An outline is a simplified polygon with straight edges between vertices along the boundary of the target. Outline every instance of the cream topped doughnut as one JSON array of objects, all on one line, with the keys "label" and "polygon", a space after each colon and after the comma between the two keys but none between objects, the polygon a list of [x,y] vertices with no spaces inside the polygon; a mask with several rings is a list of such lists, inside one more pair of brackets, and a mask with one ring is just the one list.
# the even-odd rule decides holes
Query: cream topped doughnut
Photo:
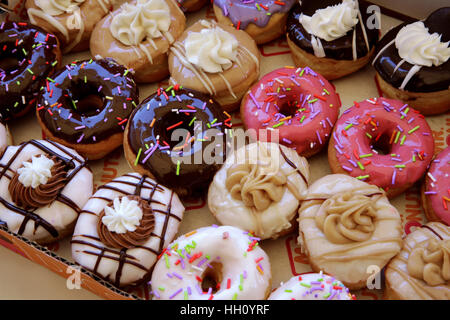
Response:
[{"label": "cream topped doughnut", "polygon": [[387,266],[385,272],[386,285],[385,294],[385,298],[393,300],[450,300],[450,227],[438,222],[430,222],[421,227],[417,228],[406,237],[402,250]]},{"label": "cream topped doughnut", "polygon": [[251,134],[256,134],[256,138],[260,137],[262,129],[268,129],[263,131],[269,141],[278,142],[296,150],[302,156],[309,157],[315,154],[325,147],[338,116],[341,104],[339,96],[335,91],[334,86],[323,77],[308,67],[304,68],[285,67],[272,71],[261,78],[246,94],[242,100],[241,107],[241,117],[247,130],[252,128]]},{"label": "cream topped doughnut", "polygon": [[86,166],[86,161],[73,150],[50,140],[31,140],[18,146],[8,146],[0,158],[0,220],[6,223],[9,230],[41,244],[45,244],[56,241],[71,233],[82,207],[92,194],[93,186],[93,174]]},{"label": "cream topped doughnut", "polygon": [[178,84],[212,96],[222,107],[226,111],[232,111],[238,107],[242,97],[248,89],[259,77],[260,54],[255,42],[248,34],[231,26],[218,23],[212,20],[199,20],[188,28],[184,32],[173,44],[170,49],[169,59],[170,85]]},{"label": "cream topped doughnut", "polygon": [[262,239],[275,238],[292,231],[300,203],[307,188],[310,175],[308,162],[293,150],[275,143],[261,142],[255,142],[240,148],[230,155],[222,167],[215,175],[208,192],[208,205],[212,213],[222,224],[235,226],[245,230],[250,230],[256,236]]},{"label": "cream topped doughnut", "polygon": [[185,27],[185,16],[174,0],[138,0],[131,2],[125,2],[122,6],[103,18],[95,27],[90,38],[90,51],[93,56],[111,57],[119,63],[134,71],[134,76],[137,82],[155,82],[164,78],[169,74],[168,67],[168,58],[169,46],[181,35]]},{"label": "cream topped doughnut", "polygon": [[77,263],[91,271],[98,276],[112,283],[117,287],[139,284],[148,281],[152,267],[161,253],[175,236],[184,213],[184,207],[175,193],[151,179],[136,173],[130,173],[119,177],[104,185],[100,186],[84,207],[77,222],[72,239],[72,257]]},{"label": "cream topped doughnut", "polygon": [[380,191],[377,187],[346,175],[338,174],[324,176],[317,180],[309,187],[306,197],[299,210],[299,236],[298,240],[304,253],[308,256],[312,269],[316,272],[322,271],[339,279],[350,289],[359,289],[365,287],[370,274],[368,267],[378,266],[381,270],[402,248],[402,227],[400,214],[394,206],[390,204],[384,192]]},{"label": "cream topped doughnut", "polygon": [[449,226],[450,226],[450,208],[449,210],[450,202],[450,147],[447,148],[438,153],[431,163],[422,186],[422,201],[425,213],[429,221],[439,221]]},{"label": "cream topped doughnut", "polygon": [[387,193],[388,197],[392,198],[406,190],[423,176],[432,158],[434,151],[434,139],[430,128],[427,122],[421,114],[401,101],[382,98],[375,98],[362,101],[345,110],[336,123],[328,148],[328,160],[333,173],[345,173],[351,176],[384,189]]},{"label": "cream topped doughnut", "polygon": [[151,286],[154,299],[163,300],[178,299],[201,300],[259,300],[266,299],[271,289],[271,269],[268,256],[258,245],[257,239],[247,232],[233,226],[210,226],[197,229],[183,235],[171,243],[156,264],[152,273]]},{"label": "cream topped doughnut", "polygon": [[82,51],[88,49],[90,36],[95,25],[109,12],[112,7],[110,0],[26,0],[25,5],[28,16],[32,24],[39,26],[48,32],[55,34],[60,41],[63,53]]},{"label": "cream topped doughnut", "polygon": [[326,275],[322,273],[307,273],[292,277],[287,282],[283,283],[271,293],[268,300],[356,300],[356,297],[350,293],[348,288],[347,288],[338,280],[333,277]]}]

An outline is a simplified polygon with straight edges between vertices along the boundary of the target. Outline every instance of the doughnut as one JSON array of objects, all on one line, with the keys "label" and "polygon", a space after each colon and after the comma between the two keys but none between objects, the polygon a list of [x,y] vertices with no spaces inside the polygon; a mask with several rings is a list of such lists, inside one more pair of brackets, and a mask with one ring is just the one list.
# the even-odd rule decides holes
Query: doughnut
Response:
[{"label": "doughnut", "polygon": [[170,84],[174,85],[178,84],[211,95],[220,104],[225,111],[229,112],[238,108],[242,97],[248,89],[259,78],[260,53],[254,40],[245,32],[223,24],[218,23],[212,20],[199,20],[184,31],[182,35],[171,45],[169,57]]},{"label": "doughnut", "polygon": [[30,22],[55,35],[59,39],[63,53],[86,51],[89,47],[89,41],[94,27],[112,8],[113,1],[107,0],[69,0],[65,1],[51,0],[25,0],[25,6]]},{"label": "doughnut", "polygon": [[365,1],[360,3],[356,0],[323,0],[319,1],[313,0],[304,0],[297,3],[289,13],[286,24],[287,34],[287,40],[295,65],[299,67],[309,66],[329,80],[340,78],[355,72],[368,64],[375,50],[375,46],[379,38],[379,28],[371,28],[366,25],[369,19],[368,10],[368,5]]},{"label": "doughnut", "polygon": [[146,176],[135,173],[128,173],[114,179],[108,183],[99,187],[95,193],[87,202],[83,208],[76,225],[71,242],[72,256],[76,262],[96,275],[120,288],[137,286],[149,280],[152,267],[161,253],[173,239],[177,232],[184,213],[184,207],[175,193]]},{"label": "doughnut", "polygon": [[47,80],[43,90],[38,98],[36,113],[39,122],[45,135],[51,139],[72,148],[90,160],[100,159],[118,147],[122,145],[124,129],[129,116],[139,102],[138,95],[138,88],[131,73],[128,69],[118,64],[112,59],[106,59],[77,61],[67,65],[63,68],[59,69],[52,79]]},{"label": "doughnut", "polygon": [[450,30],[447,25],[450,18],[450,6],[436,10],[424,20],[411,23],[403,23],[392,29],[381,39],[376,48],[375,58],[372,63],[376,71],[376,78],[379,88],[386,97],[403,101],[426,115],[442,114],[450,110]]},{"label": "doughnut", "polygon": [[274,143],[258,141],[241,147],[227,158],[223,166],[215,175],[208,192],[208,205],[210,210],[220,223],[224,225],[231,225],[246,230],[251,230],[253,235],[262,239],[275,239],[294,230],[298,211],[303,195],[307,188],[310,175],[309,166],[305,158],[298,155],[293,149]]},{"label": "doughnut", "polygon": [[450,300],[450,227],[438,222],[430,222],[417,228],[406,237],[402,250],[387,266],[385,272],[385,298],[391,300]]},{"label": "doughnut", "polygon": [[177,300],[181,299],[198,300],[262,300],[267,298],[271,289],[271,268],[268,256],[258,245],[258,239],[247,232],[232,226],[213,226],[196,229],[181,236],[172,242],[165,251],[155,265],[151,280],[151,287],[154,300]]},{"label": "doughnut", "polygon": [[30,140],[17,146],[8,146],[0,158],[0,220],[6,223],[9,230],[30,240],[35,241],[40,244],[48,244],[71,234],[81,209],[93,192],[93,174],[86,165],[86,161],[73,150],[50,140]]},{"label": "doughnut", "polygon": [[201,8],[205,6],[205,4],[209,1],[205,0],[174,0],[176,1],[178,6],[180,7],[183,12],[192,12],[200,10]]},{"label": "doughnut", "polygon": [[338,280],[331,276],[320,273],[306,273],[290,278],[287,282],[283,283],[270,294],[267,300],[356,300],[356,297],[350,293],[348,289]]},{"label": "doughnut", "polygon": [[367,271],[376,265],[380,270],[402,249],[402,227],[400,214],[394,206],[390,204],[388,199],[383,191],[374,186],[347,175],[337,174],[331,174],[316,180],[308,189],[307,194],[299,210],[299,235],[298,240],[303,252],[307,255],[313,271],[318,272],[322,271],[327,274],[331,274],[340,280],[347,287],[352,290],[357,290],[365,287],[372,273]]},{"label": "doughnut", "polygon": [[450,226],[450,212],[449,208],[450,202],[450,147],[448,147],[439,153],[438,153],[430,165],[421,188],[421,196],[424,209],[428,221],[438,221]]},{"label": "doughnut", "polygon": [[330,136],[333,127],[339,115],[339,109],[341,105],[340,99],[334,88],[325,78],[308,67],[302,68],[291,68],[286,67],[272,71],[261,78],[246,94],[242,100],[240,113],[245,127],[254,138],[281,143],[288,147],[296,150],[300,156],[310,157],[324,148]]},{"label": "doughnut", "polygon": [[2,22],[0,26],[0,45],[2,52],[2,57],[0,60],[0,99],[2,103],[0,107],[0,116],[4,121],[24,115],[29,110],[35,106],[36,96],[47,77],[51,77],[61,60],[61,53],[57,38],[53,35],[41,29],[26,22]]},{"label": "doughnut", "polygon": [[174,0],[138,0],[130,3],[126,2],[119,8],[103,18],[95,27],[90,38],[90,51],[93,56],[109,57],[114,59],[119,63],[134,71],[136,82],[154,82],[162,80],[169,75],[168,66],[168,57],[169,47],[184,31],[186,18]]},{"label": "doughnut", "polygon": [[400,194],[410,187],[424,175],[434,153],[434,139],[430,128],[427,122],[421,114],[403,102],[396,100],[381,98],[374,98],[359,102],[355,102],[353,106],[344,111],[336,123],[328,148],[328,161],[333,173],[344,173],[356,178],[384,189],[388,197],[392,198]]},{"label": "doughnut", "polygon": [[214,13],[219,23],[231,25],[238,29],[246,32],[255,40],[257,44],[261,44],[269,42],[285,34],[286,23],[288,11],[291,9],[296,0],[277,1],[279,0],[263,0],[256,3],[251,1],[231,0],[214,0],[213,5]]},{"label": "doughnut", "polygon": [[218,104],[207,95],[190,89],[180,87],[176,85],[165,89],[160,88],[153,94],[142,101],[129,118],[123,141],[125,156],[129,164],[134,171],[153,177],[161,183],[172,189],[181,197],[197,196],[206,189],[217,171],[225,161],[226,151],[225,135],[231,127],[231,116],[222,110]]}]

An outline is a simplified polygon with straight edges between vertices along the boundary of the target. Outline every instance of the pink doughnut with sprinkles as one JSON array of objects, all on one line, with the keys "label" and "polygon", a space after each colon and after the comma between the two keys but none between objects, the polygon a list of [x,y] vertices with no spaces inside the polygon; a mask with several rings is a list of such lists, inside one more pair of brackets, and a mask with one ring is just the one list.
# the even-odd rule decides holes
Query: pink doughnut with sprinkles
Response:
[{"label": "pink doughnut with sprinkles", "polygon": [[429,221],[439,221],[444,223],[450,227],[450,147],[448,147],[437,154],[435,158],[430,165],[423,184],[422,185],[422,200],[425,213]]},{"label": "pink doughnut with sprinkles", "polygon": [[431,130],[423,115],[401,101],[382,98],[374,98],[359,102],[355,102],[353,106],[346,110],[337,121],[328,148],[328,160],[333,173],[345,173],[358,179],[377,186],[385,190],[389,198],[395,197],[410,187],[423,176],[433,156],[434,146],[434,141]]},{"label": "pink doughnut with sprinkles", "polygon": [[280,143],[294,149],[302,156],[309,157],[320,151],[326,144],[330,136],[333,127],[338,117],[341,104],[339,96],[335,91],[334,86],[323,77],[308,67],[303,68],[285,67],[273,71],[267,74],[246,93],[241,104],[241,117],[247,130],[251,130],[249,135],[256,139]]}]

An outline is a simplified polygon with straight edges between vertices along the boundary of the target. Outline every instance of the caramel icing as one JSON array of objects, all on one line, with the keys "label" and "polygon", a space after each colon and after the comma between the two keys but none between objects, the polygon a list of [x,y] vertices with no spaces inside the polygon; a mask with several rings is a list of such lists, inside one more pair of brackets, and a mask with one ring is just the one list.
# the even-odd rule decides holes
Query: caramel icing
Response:
[{"label": "caramel icing", "polygon": [[[134,231],[128,231],[124,233],[117,233],[109,230],[106,225],[102,223],[102,219],[105,215],[105,209],[100,213],[97,226],[97,230],[100,240],[105,244],[111,247],[120,249],[137,247],[147,241],[154,229],[155,225],[155,220],[152,209],[149,203],[145,201],[139,196],[132,196],[130,195],[126,197],[130,200],[136,200],[140,209],[142,210],[143,214],[139,224]],[[113,201],[106,205],[111,206]]]},{"label": "caramel icing", "polygon": [[31,186],[26,186],[19,181],[19,174],[17,170],[8,186],[12,201],[17,204],[17,205],[26,209],[33,208],[40,208],[54,201],[62,188],[66,185],[67,167],[65,163],[55,156],[53,156],[49,159],[55,163],[50,169],[51,175],[45,184],[39,184],[35,189]]}]

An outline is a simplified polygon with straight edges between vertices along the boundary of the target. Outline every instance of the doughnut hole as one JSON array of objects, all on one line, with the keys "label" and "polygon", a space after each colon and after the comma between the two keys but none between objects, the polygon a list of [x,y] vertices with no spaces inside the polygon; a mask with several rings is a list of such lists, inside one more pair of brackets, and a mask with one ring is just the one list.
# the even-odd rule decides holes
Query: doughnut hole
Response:
[{"label": "doughnut hole", "polygon": [[208,292],[211,287],[211,292],[212,294],[216,293],[219,289],[219,283],[220,285],[223,279],[223,275],[222,271],[223,267],[221,263],[219,262],[211,262],[210,265],[212,267],[207,267],[204,271],[201,277],[202,280],[201,287],[204,292]]},{"label": "doughnut hole", "polygon": [[0,52],[0,71],[6,74],[7,78],[11,78],[20,73],[21,70],[25,69],[28,65],[28,63],[19,64],[26,58],[21,51],[19,51],[12,53],[10,48],[6,47],[7,48]]},{"label": "doughnut hole", "polygon": [[279,112],[285,116],[287,117],[290,116],[294,117],[297,111],[300,107],[297,95],[287,95],[287,97],[283,98],[278,101]]},{"label": "doughnut hole", "polygon": [[377,140],[376,137],[373,137],[370,143],[371,147],[371,149],[375,152],[380,155],[388,155],[392,153],[391,151],[392,149],[392,144],[389,143],[391,138],[391,133],[387,132],[383,132],[379,137]]},{"label": "doughnut hole", "polygon": [[163,116],[160,120],[156,122],[155,129],[160,137],[160,141],[164,141],[169,145],[171,149],[178,146],[184,142],[189,137],[194,137],[194,123],[189,125],[193,119],[193,115],[187,115],[184,113],[169,112]]},{"label": "doughnut hole", "polygon": [[82,81],[78,81],[77,83],[73,83],[70,89],[71,93],[67,95],[67,103],[72,106],[73,111],[81,115],[88,117],[93,116],[100,113],[104,107],[105,103],[105,98],[100,91],[98,93],[98,86],[91,83]]}]

